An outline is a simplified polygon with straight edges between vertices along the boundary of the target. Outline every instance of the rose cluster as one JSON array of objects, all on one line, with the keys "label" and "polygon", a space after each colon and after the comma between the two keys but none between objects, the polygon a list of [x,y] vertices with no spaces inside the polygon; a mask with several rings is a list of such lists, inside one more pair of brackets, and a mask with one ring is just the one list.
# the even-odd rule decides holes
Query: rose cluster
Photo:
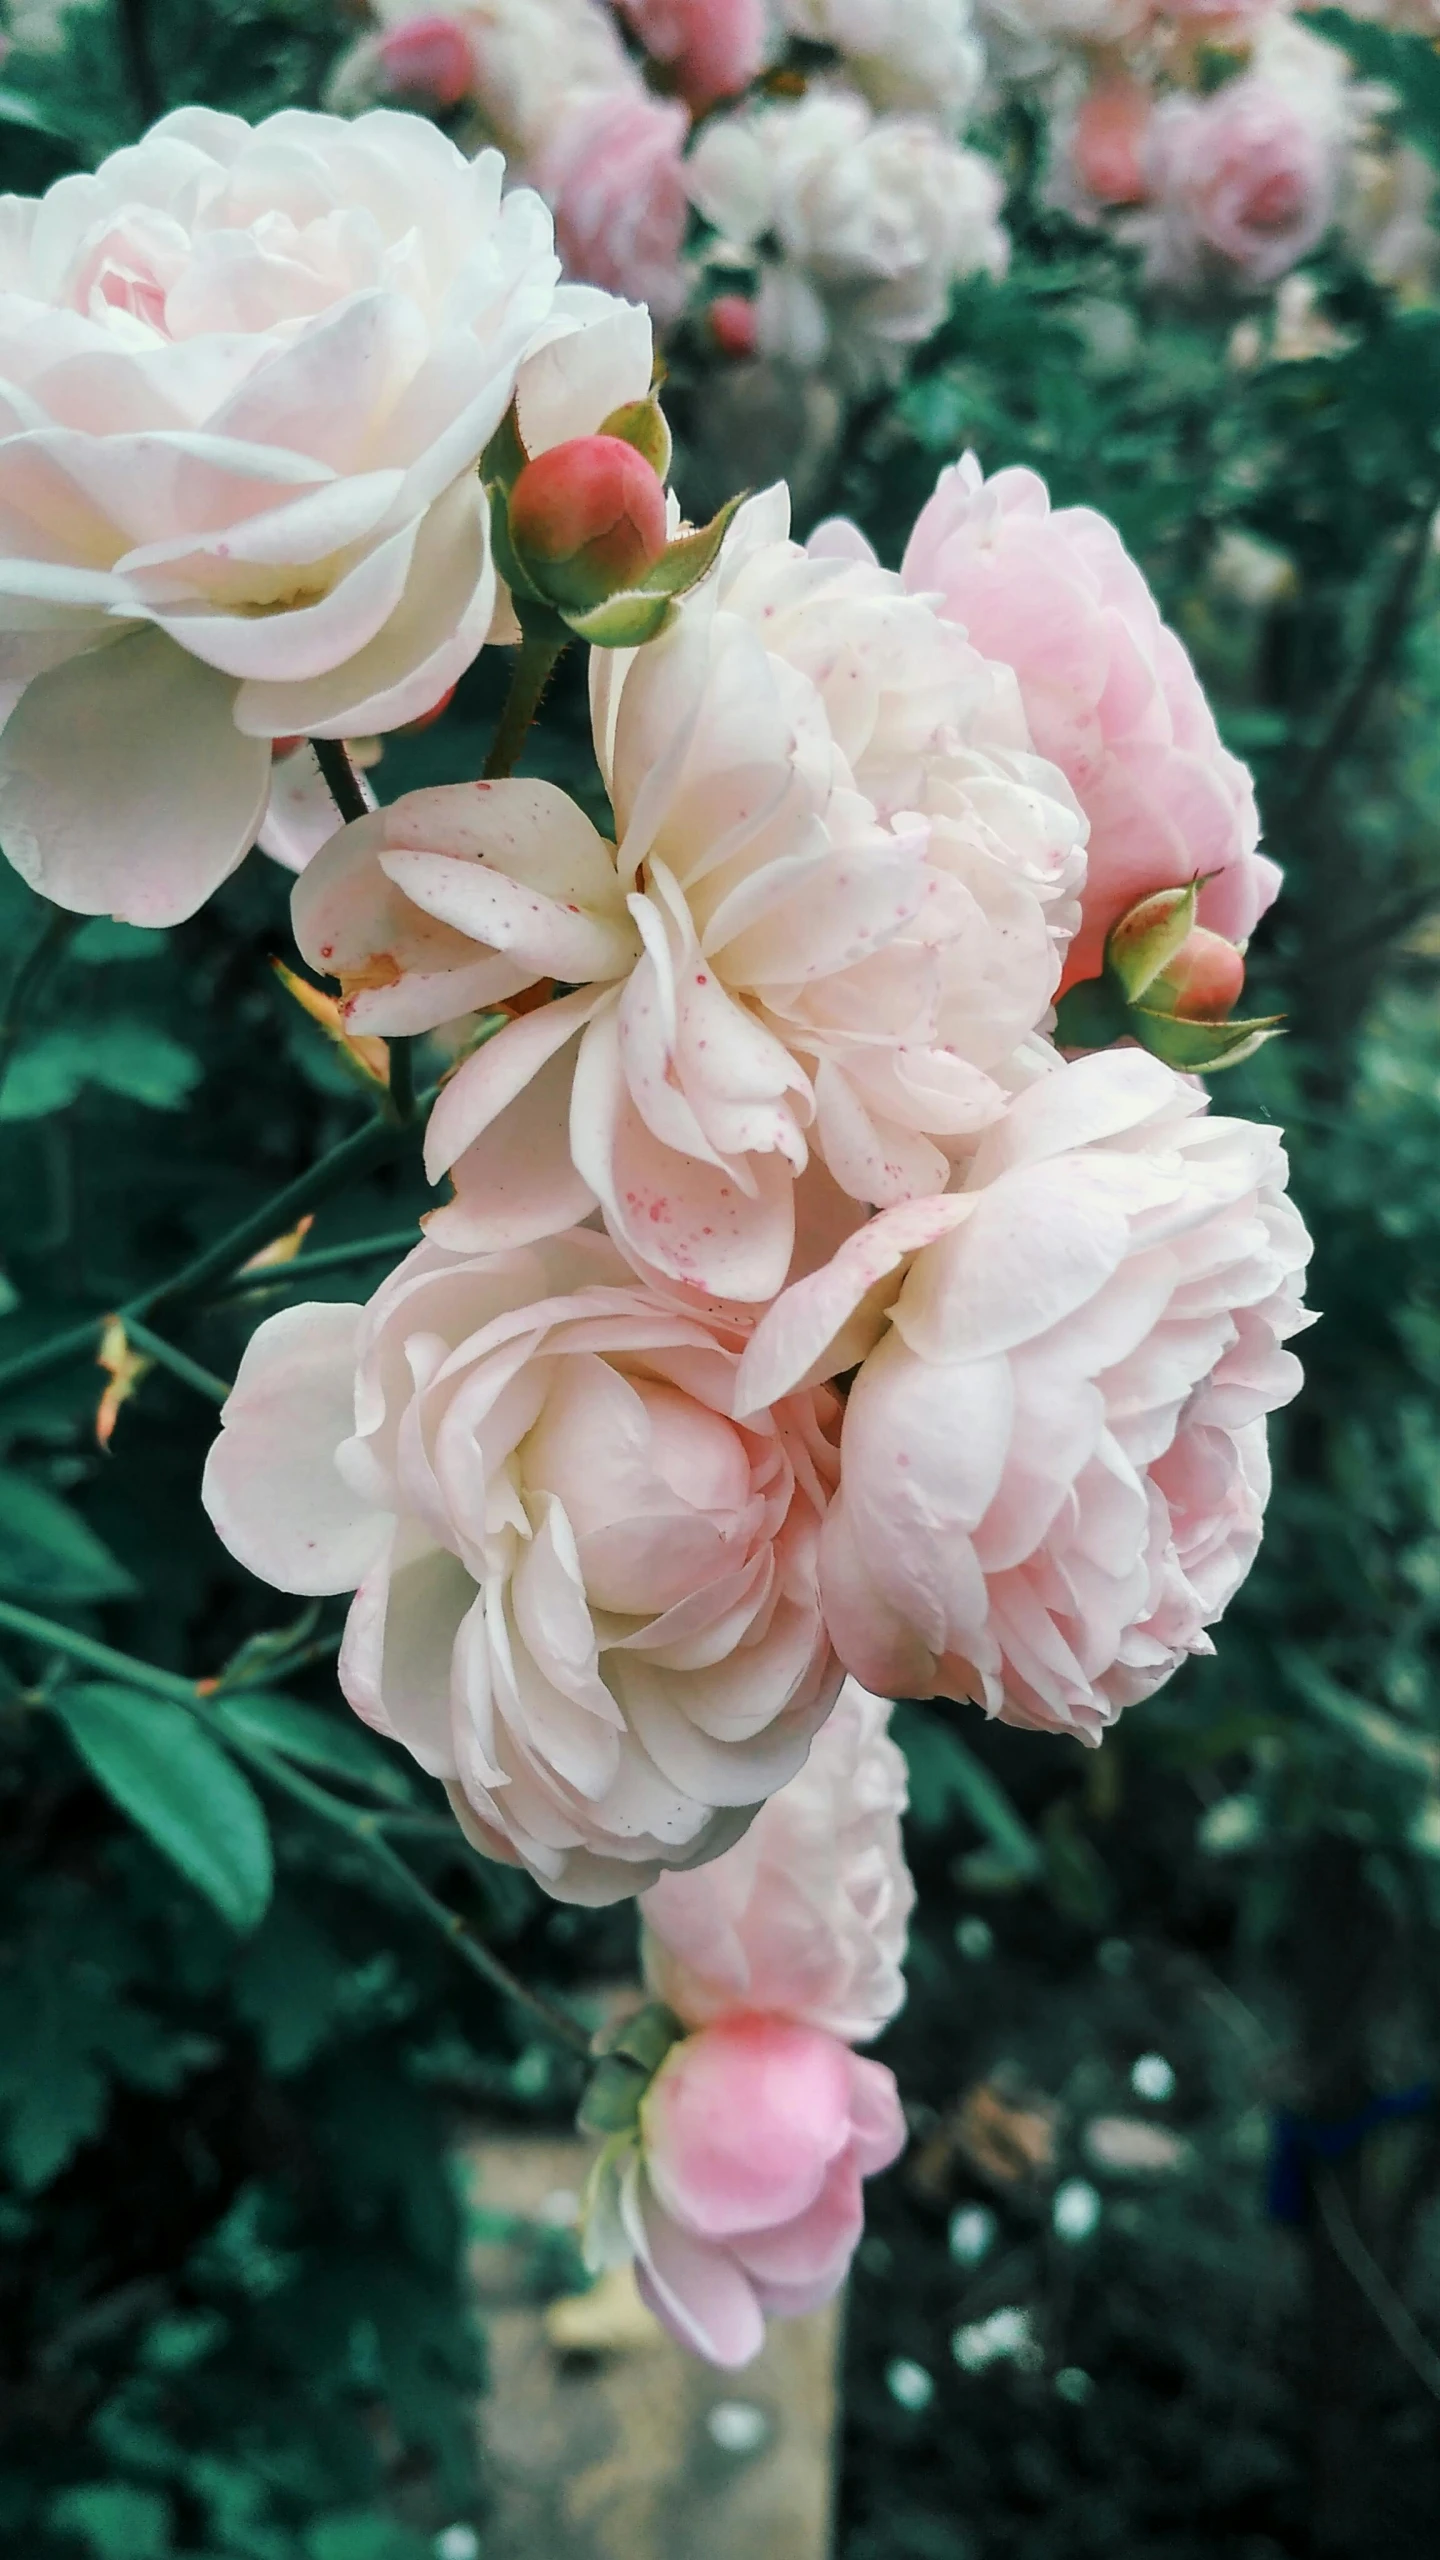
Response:
[{"label": "rose cluster", "polygon": [[464,115],[552,205],[568,274],[646,302],[663,327],[691,311],[713,355],[770,359],[860,385],[895,373],[906,349],[934,331],[957,277],[1004,270],[1009,244],[998,214],[1004,187],[994,162],[961,141],[983,87],[984,55],[969,0],[449,0],[373,0],[374,24],[336,65],[330,96],[343,109],[383,99]]},{"label": "rose cluster", "polygon": [[[765,2313],[817,2301],[839,2281],[859,2227],[859,2184],[902,2139],[893,2083],[850,2052],[893,2013],[908,1892],[897,1844],[899,1769],[874,1696],[941,1697],[1091,1743],[1210,1639],[1257,1549],[1268,1484],[1266,1416],[1295,1392],[1306,1239],[1274,1130],[1212,1112],[1196,1076],[1269,1030],[1230,1020],[1246,942],[1277,892],[1246,774],[1222,746],[1193,666],[1111,526],[1018,471],[947,470],[893,572],[846,521],[795,539],[783,487],[690,529],[673,492],[644,311],[559,280],[546,207],[419,119],[381,109],[350,122],[292,112],[257,128],[195,110],[6,220],[0,322],[11,411],[0,554],[9,716],[0,738],[0,841],[59,906],[156,922],[190,915],[262,827],[277,735],[328,740],[424,715],[484,645],[518,650],[490,772],[286,838],[297,945],[343,1038],[433,1041],[447,1069],[426,1125],[427,1233],[366,1304],[293,1304],[252,1335],[205,1473],[204,1503],[230,1551],[282,1591],[352,1595],[338,1675],[352,1709],[443,1783],[467,1838],[572,1903],[643,1896],[652,2005],[602,2057],[593,2248],[634,2253],[663,2316],[721,2362],[753,2352]],[[545,673],[566,647],[587,649],[596,786],[581,800],[508,768]]]}]

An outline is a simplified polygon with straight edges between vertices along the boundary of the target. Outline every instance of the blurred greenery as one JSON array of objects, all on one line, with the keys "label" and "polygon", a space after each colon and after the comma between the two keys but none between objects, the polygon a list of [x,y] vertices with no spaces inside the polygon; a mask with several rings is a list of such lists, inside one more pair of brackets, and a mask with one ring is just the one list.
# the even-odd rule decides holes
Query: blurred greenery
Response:
[{"label": "blurred greenery", "polygon": [[[1339,2128],[1440,2078],[1440,603],[1431,529],[1440,495],[1440,310],[1397,307],[1335,246],[1316,259],[1309,329],[1278,342],[1265,309],[1151,307],[1125,254],[1039,206],[1019,117],[991,136],[1014,173],[1012,274],[968,289],[899,392],[861,408],[808,471],[806,512],[853,512],[892,561],[940,466],[967,445],[1113,517],[1199,661],[1228,741],[1252,762],[1288,894],[1251,955],[1253,1010],[1285,1012],[1289,1036],[1218,1086],[1216,1105],[1280,1119],[1317,1246],[1306,1396],[1277,1427],[1270,1537],[1210,1662],[1134,1713],[1098,1755],[933,1706],[901,1709],[920,1900],[907,2013],[887,2041],[916,2129],[909,2159],[877,2187],[851,2298],[841,2542],[844,2560],[1269,2560],[1292,2552],[1428,2560],[1440,2505],[1440,2176],[1434,2107],[1417,2101],[1318,2164],[1301,2223],[1270,2215],[1268,2165],[1281,2115]],[[97,1446],[102,1374],[88,1353],[2,1386],[12,1356],[153,1286],[362,1126],[367,1102],[268,966],[288,949],[285,878],[257,857],[193,923],[161,936],[96,922],[41,955],[45,911],[0,870],[1,1040],[14,1046],[0,1105],[0,1602],[23,1601],[184,1681],[228,1681],[178,1754],[163,1714],[14,1629],[0,1646],[0,2543],[39,2560],[420,2560],[448,2524],[483,2514],[471,2423],[482,2358],[466,2306],[452,2136],[473,2114],[553,2124],[574,2110],[577,2068],[454,1958],[362,1851],[266,1779],[264,1753],[412,1820],[406,1859],[520,1973],[577,2000],[634,1961],[631,1916],[567,1912],[423,1826],[424,1794],[338,1708],[331,1606],[298,1621],[223,1556],[195,1500],[214,1401],[162,1362],[143,1371]],[[132,135],[152,103],[310,101],[350,19],[327,0],[90,0],[6,57],[0,100],[7,182],[32,189]],[[251,1324],[290,1292],[346,1297],[373,1286],[426,1199],[414,1148],[402,1143],[323,1203],[295,1263],[154,1313],[154,1332],[202,1377],[231,1377]],[[502,678],[482,663],[437,728],[389,743],[373,777],[384,794],[478,769]],[[1365,28],[1356,59],[1397,93],[1399,129],[1440,156],[1440,84],[1429,44]],[[566,666],[530,763],[589,792],[582,681]],[[668,395],[699,486],[711,389],[682,340]],[[220,1767],[233,1815],[216,1837],[195,1814]],[[382,1240],[348,1268],[305,1259]]]}]

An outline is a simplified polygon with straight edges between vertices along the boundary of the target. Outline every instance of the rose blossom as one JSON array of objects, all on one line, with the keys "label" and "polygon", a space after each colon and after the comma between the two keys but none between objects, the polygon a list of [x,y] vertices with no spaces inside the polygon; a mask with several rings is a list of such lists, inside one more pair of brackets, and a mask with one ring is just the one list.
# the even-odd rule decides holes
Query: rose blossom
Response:
[{"label": "rose blossom", "polygon": [[763,64],[767,32],[764,0],[616,0],[621,13],[653,60],[664,67],[682,96],[697,114],[748,87]]},{"label": "rose blossom", "polygon": [[818,2307],[839,2289],[863,2226],[862,2179],[891,2164],[905,2144],[905,2126],[892,2073],[828,2035],[774,2016],[740,2015],[719,2021],[672,2045],[641,2103],[638,2131],[608,2142],[592,2174],[585,2201],[586,2255],[594,2267],[635,2261],[640,2294],[677,2339],[720,2367],[748,2364],[763,2343],[766,2313],[789,2317]]},{"label": "rose blossom", "polygon": [[731,1419],[738,1338],[637,1285],[605,1238],[574,1231],[528,1251],[466,1259],[423,1243],[366,1305],[300,1305],[266,1320],[249,1344],[204,1476],[205,1508],[231,1552],[276,1587],[309,1594],[355,1589],[338,1672],[354,1710],[446,1782],[461,1826],[486,1854],[524,1864],[560,1899],[605,1903],[729,1846],[764,1797],[795,1774],[841,1683],[817,1605],[817,1528],[834,1478],[832,1399],[807,1392],[740,1426]]},{"label": "rose blossom", "polygon": [[1,456],[0,627],[7,635],[8,723],[0,740],[0,839],[17,870],[60,905],[156,925],[190,915],[247,850],[266,804],[273,736],[342,736],[397,725],[428,710],[482,645],[495,599],[487,514],[474,465],[514,394],[528,348],[567,335],[568,356],[546,347],[540,407],[556,405],[558,374],[593,372],[592,331],[614,355],[614,317],[648,339],[643,316],[557,293],[548,214],[532,194],[502,195],[498,155],[470,163],[426,120],[386,111],[353,122],[288,110],[258,127],[197,107],[180,111],[90,175],[62,179],[41,202],[10,198],[0,230],[0,351],[13,430]]},{"label": "rose blossom", "polygon": [[1256,850],[1259,824],[1249,774],[1222,746],[1191,659],[1164,622],[1144,579],[1110,522],[1089,508],[1052,510],[1043,480],[1028,470],[1010,467],[985,480],[972,454],[944,471],[911,536],[902,571],[910,588],[937,596],[979,649],[1014,669],[1035,748],[1064,773],[1089,821],[1088,867],[1080,927],[1066,961],[1066,984],[1098,974],[1108,929],[1138,898],[1204,876],[1199,921],[1242,946],[1277,894],[1281,873]]},{"label": "rose blossom", "polygon": [[741,1841],[701,1869],[663,1876],[642,1898],[645,1974],[652,1993],[692,2027],[741,2012],[777,2014],[849,2042],[866,2043],[878,2035],[904,2002],[902,1963],[914,1891],[903,1856],[899,1821],[907,1800],[905,1760],[887,1732],[890,1704],[847,1680],[800,1773],[769,1799]]},{"label": "rose blossom", "polygon": [[[575,92],[635,84],[635,74],[609,8],[600,0],[454,0],[439,16],[458,33],[469,59],[467,90],[476,110],[476,140],[497,142],[512,162],[522,164],[550,130],[562,102]],[[379,29],[363,36],[343,54],[327,82],[326,103],[349,115],[387,93],[390,63],[415,43],[410,30],[436,23],[430,0],[371,0]]]},{"label": "rose blossom", "polygon": [[847,57],[847,67],[875,106],[891,109],[918,109],[958,130],[977,101],[984,74],[984,58],[969,0],[780,0],[781,20],[794,35],[829,44]]},{"label": "rose blossom", "polygon": [[1147,272],[1158,281],[1189,288],[1219,269],[1254,287],[1272,284],[1316,246],[1334,218],[1345,151],[1364,115],[1369,92],[1351,84],[1344,54],[1286,18],[1266,23],[1246,73],[1201,98],[1175,96],[1162,101],[1152,125],[1148,156],[1156,211],[1142,234],[1148,241]]},{"label": "rose blossom", "polygon": [[555,211],[557,242],[570,275],[646,303],[658,322],[676,319],[689,290],[680,259],[690,210],[681,159],[690,121],[681,104],[655,98],[638,83],[577,94],[561,107],[548,134],[529,160],[528,174]]},{"label": "rose blossom", "polygon": [[444,110],[455,108],[470,92],[474,79],[474,61],[464,25],[455,16],[434,12],[412,18],[393,27],[378,39],[378,58],[383,87],[391,96],[432,104]]},{"label": "rose blossom", "polygon": [[553,784],[513,780],[412,794],[336,836],[296,888],[294,930],[311,965],[339,978],[354,1030],[415,1031],[553,978],[574,991],[522,1014],[464,1064],[439,1097],[426,1137],[431,1179],[453,1170],[458,1198],[431,1218],[435,1236],[467,1251],[524,1241],[600,1207],[631,1261],[724,1298],[766,1299],[785,1281],[795,1240],[795,1180],[815,1157],[861,1210],[944,1186],[952,1149],[1005,1107],[1000,1070],[1046,1009],[1056,984],[1083,828],[1062,779],[1029,755],[1013,685],[886,571],[842,548],[810,556],[788,541],[784,490],[749,503],[730,530],[716,574],[684,601],[671,630],[636,653],[597,652],[592,662],[596,751],[618,825],[615,849]]},{"label": "rose blossom", "polygon": [[1299,1363],[1279,1346],[1306,1322],[1298,1297],[1310,1239],[1284,1192],[1285,1158],[1273,1129],[1208,1115],[1204,1094],[1138,1049],[1101,1052],[1040,1077],[981,1140],[962,1192],[881,1214],[766,1314],[744,1359],[741,1405],[863,1362],[846,1403],[841,1486],[822,1538],[822,1595],[837,1648],[854,1675],[895,1695],[971,1697],[1005,1720],[1098,1738],[1124,1707],[1151,1694],[1188,1654],[1212,1650],[1206,1634],[1245,1577],[1257,1549],[1269,1481],[1264,1417],[1298,1390]]},{"label": "rose blossom", "polygon": [[921,115],[873,117],[863,99],[851,92],[817,85],[801,102],[770,102],[708,124],[691,152],[686,173],[694,202],[731,248],[755,254],[772,234],[781,258],[763,277],[756,311],[761,348],[772,356],[808,367],[828,358],[858,385],[899,372],[905,349],[929,337],[944,316],[954,281],[977,272],[1000,276],[1008,261],[1008,239],[998,219],[1003,187],[997,170],[981,155],[960,149]]},{"label": "rose blossom", "polygon": [[1154,97],[1147,85],[1123,69],[1111,69],[1095,80],[1080,101],[1067,139],[1073,179],[1090,206],[1130,205],[1143,201],[1148,191],[1144,150],[1154,111]]}]

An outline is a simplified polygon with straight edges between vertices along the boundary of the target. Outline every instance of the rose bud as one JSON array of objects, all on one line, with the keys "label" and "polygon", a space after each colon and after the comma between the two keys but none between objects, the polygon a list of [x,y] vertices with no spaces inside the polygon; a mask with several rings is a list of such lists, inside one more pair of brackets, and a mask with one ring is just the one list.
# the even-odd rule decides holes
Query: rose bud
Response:
[{"label": "rose bud", "polygon": [[711,336],[716,347],[722,354],[732,358],[743,358],[755,353],[758,340],[757,307],[752,299],[738,294],[721,294],[710,303],[706,316]]},{"label": "rose bud", "polygon": [[410,20],[385,34],[379,44],[379,60],[388,95],[411,99],[445,110],[459,105],[475,86],[475,67],[465,29],[453,18],[438,12]]},{"label": "rose bud", "polygon": [[517,560],[540,594],[557,607],[583,610],[637,584],[662,556],[668,535],[664,487],[649,463],[632,445],[614,436],[596,433],[559,444],[524,466],[509,494],[509,535]]},{"label": "rose bud", "polygon": [[1172,1013],[1189,1021],[1222,1022],[1228,1017],[1244,988],[1245,958],[1235,945],[1205,927],[1196,926],[1146,990],[1145,1002],[1152,1010]]}]

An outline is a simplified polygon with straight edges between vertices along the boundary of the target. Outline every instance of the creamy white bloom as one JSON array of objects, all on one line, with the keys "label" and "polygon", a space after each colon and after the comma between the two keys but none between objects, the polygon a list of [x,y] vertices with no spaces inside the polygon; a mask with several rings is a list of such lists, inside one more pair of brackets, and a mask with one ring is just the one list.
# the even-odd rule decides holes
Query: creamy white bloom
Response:
[{"label": "creamy white bloom", "polygon": [[578,303],[557,294],[550,216],[532,194],[502,196],[498,154],[469,162],[425,119],[381,111],[354,122],[289,110],[252,129],[237,118],[185,108],[95,172],[0,206],[0,679],[0,840],[15,867],[60,905],[161,925],[191,913],[245,853],[265,807],[274,735],[339,736],[402,724],[436,702],[484,642],[496,594],[477,459],[508,406],[528,352],[547,341],[536,395],[543,408],[566,371],[633,380],[649,340],[645,319],[593,295]]},{"label": "creamy white bloom", "polygon": [[465,1259],[422,1244],[365,1306],[299,1305],[266,1321],[249,1344],[205,1472],[204,1502],[221,1538],[252,1572],[290,1592],[355,1591],[339,1662],[340,1685],[355,1711],[447,1783],[461,1826],[486,1854],[523,1863],[558,1897],[591,1904],[613,1900],[729,1847],[765,1796],[794,1776],[841,1683],[817,1604],[817,1533],[834,1477],[835,1399],[807,1392],[740,1426],[730,1418],[741,1337],[638,1286],[605,1238],[576,1231],[524,1252]]},{"label": "creamy white bloom", "polygon": [[1264,1417],[1299,1389],[1300,1365],[1281,1345],[1306,1322],[1299,1295],[1311,1241],[1284,1191],[1285,1159],[1275,1130],[1207,1114],[1207,1097],[1143,1051],[1102,1051],[1039,1078],[981,1140],[962,1192],[884,1213],[844,1244],[826,1269],[791,1289],[765,1317],[745,1357],[744,1402],[862,1363],[846,1404],[841,1489],[822,1540],[822,1590],[833,1637],[854,1675],[895,1694],[970,1697],[1010,1722],[1067,1730],[1093,1742],[1125,1706],[1151,1694],[1188,1654],[1212,1650],[1206,1631],[1228,1604],[1255,1558],[1269,1483]]},{"label": "creamy white bloom", "polygon": [[902,1967],[914,1889],[903,1855],[900,1821],[906,1802],[906,1762],[887,1731],[890,1705],[848,1680],[798,1776],[771,1797],[740,1842],[700,1870],[663,1876],[642,1898],[644,1966],[649,1987],[690,2027],[741,2013],[781,2015],[851,2043],[870,2042],[899,2010],[906,1995]]},{"label": "creamy white bloom", "polygon": [[997,169],[981,155],[959,148],[922,116],[874,116],[863,99],[851,91],[818,86],[799,102],[770,102],[708,125],[686,163],[692,197],[730,246],[759,255],[768,236],[779,244],[779,262],[762,277],[757,316],[762,352],[804,365],[826,362],[857,383],[897,373],[906,349],[930,336],[944,316],[953,283],[973,273],[1003,274],[1009,241],[998,218],[1004,189]]},{"label": "creamy white bloom", "polygon": [[834,534],[815,557],[788,541],[784,490],[750,503],[733,526],[719,567],[662,638],[637,652],[593,654],[595,746],[618,826],[614,849],[553,785],[514,781],[414,794],[335,837],[296,888],[294,929],[311,964],[339,978],[355,1029],[410,1032],[553,978],[575,990],[516,1019],[464,1064],[438,1099],[426,1141],[431,1179],[452,1170],[458,1198],[430,1221],[437,1238],[471,1251],[543,1235],[596,1206],[634,1263],[726,1299],[764,1300],[785,1281],[795,1241],[795,1182],[815,1157],[860,1213],[945,1184],[953,1152],[1005,1106],[1003,1067],[1043,1016],[1057,985],[1084,825],[1063,780],[1028,753],[1013,683],[889,574]]},{"label": "creamy white bloom", "polygon": [[780,18],[791,34],[830,44],[847,57],[852,75],[878,108],[918,110],[958,130],[976,103],[984,76],[984,51],[977,34],[971,0],[780,0]]}]

